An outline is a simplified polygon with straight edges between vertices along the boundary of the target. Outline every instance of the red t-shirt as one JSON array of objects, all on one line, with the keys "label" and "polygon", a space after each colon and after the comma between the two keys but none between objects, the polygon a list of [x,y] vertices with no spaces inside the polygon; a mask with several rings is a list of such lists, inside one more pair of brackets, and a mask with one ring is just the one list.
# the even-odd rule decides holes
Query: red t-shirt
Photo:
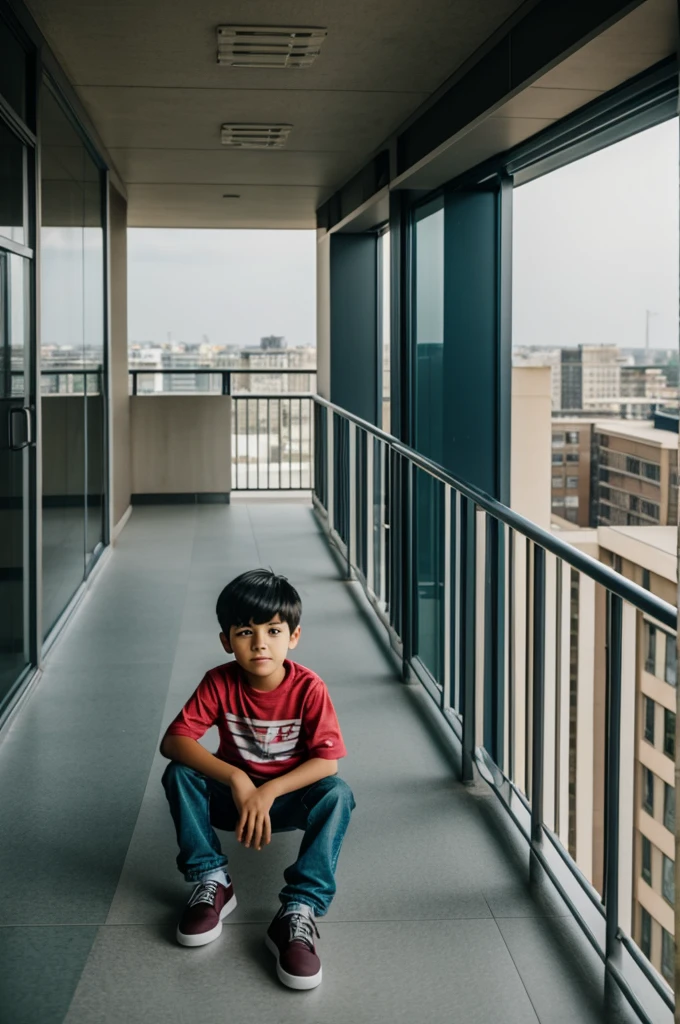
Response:
[{"label": "red t-shirt", "polygon": [[259,779],[268,779],[287,773],[309,759],[318,757],[333,760],[347,756],[334,707],[325,683],[314,672],[286,659],[284,680],[274,691],[262,692],[249,685],[235,660],[207,672],[197,689],[167,730],[167,734],[185,736],[198,740],[213,725],[218,725],[220,740],[217,757]]}]

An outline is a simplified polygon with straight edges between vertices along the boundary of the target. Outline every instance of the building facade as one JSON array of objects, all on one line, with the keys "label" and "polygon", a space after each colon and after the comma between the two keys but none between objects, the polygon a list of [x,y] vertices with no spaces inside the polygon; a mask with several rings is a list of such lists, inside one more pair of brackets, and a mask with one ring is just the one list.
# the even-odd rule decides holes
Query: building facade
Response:
[{"label": "building facade", "polygon": [[673,430],[661,429],[652,421],[612,421],[597,422],[593,429],[592,489],[592,523],[638,526],[653,525],[678,525],[678,434]]}]

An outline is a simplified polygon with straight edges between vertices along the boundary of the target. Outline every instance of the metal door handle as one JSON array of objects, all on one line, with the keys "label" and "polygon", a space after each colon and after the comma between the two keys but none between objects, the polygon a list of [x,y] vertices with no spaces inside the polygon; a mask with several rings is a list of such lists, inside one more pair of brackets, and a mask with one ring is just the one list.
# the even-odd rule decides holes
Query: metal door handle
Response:
[{"label": "metal door handle", "polygon": [[[17,451],[24,449],[33,443],[32,415],[29,408],[21,406],[9,409],[8,424],[9,446],[10,450]],[[17,444],[15,441],[15,415],[24,415],[26,436],[26,440]]]}]

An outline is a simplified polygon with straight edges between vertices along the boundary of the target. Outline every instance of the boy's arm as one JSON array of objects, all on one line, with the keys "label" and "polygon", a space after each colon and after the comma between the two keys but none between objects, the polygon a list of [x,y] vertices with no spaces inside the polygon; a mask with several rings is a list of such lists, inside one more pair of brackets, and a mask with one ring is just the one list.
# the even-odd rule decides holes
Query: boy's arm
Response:
[{"label": "boy's arm", "polygon": [[253,846],[256,850],[260,850],[271,841],[271,821],[269,812],[274,801],[278,796],[309,786],[322,779],[337,773],[337,760],[330,760],[322,758],[312,758],[290,771],[266,782],[247,795],[243,804],[239,807],[240,817],[236,829],[236,839],[247,847]]},{"label": "boy's arm", "polygon": [[244,771],[221,760],[205,749],[198,741],[187,736],[166,734],[160,746],[160,753],[165,757],[194,769],[202,774],[214,779],[233,788],[249,785],[248,789],[255,786]]},{"label": "boy's arm", "polygon": [[294,769],[268,781],[260,788],[268,791],[274,798],[309,786],[326,777],[337,774],[338,767],[337,760],[330,760],[322,758],[312,758]]}]

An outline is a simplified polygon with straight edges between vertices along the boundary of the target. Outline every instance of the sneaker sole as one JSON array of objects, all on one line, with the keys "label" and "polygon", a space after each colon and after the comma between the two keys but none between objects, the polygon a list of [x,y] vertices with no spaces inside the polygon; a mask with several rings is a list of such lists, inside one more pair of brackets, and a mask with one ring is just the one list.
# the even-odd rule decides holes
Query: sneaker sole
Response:
[{"label": "sneaker sole", "polygon": [[178,943],[186,947],[197,947],[210,943],[220,936],[223,928],[222,921],[237,907],[237,900],[235,894],[224,906],[221,912],[218,924],[212,929],[206,932],[194,934],[186,934],[181,932],[178,925],[176,933],[176,938]]},{"label": "sneaker sole", "polygon": [[277,975],[280,981],[287,987],[297,991],[310,990],[321,984],[322,978],[322,967],[315,976],[296,976],[290,975],[281,968],[280,963],[280,953],[277,946],[267,934],[265,937],[265,944],[267,948],[276,958],[276,965]]}]

